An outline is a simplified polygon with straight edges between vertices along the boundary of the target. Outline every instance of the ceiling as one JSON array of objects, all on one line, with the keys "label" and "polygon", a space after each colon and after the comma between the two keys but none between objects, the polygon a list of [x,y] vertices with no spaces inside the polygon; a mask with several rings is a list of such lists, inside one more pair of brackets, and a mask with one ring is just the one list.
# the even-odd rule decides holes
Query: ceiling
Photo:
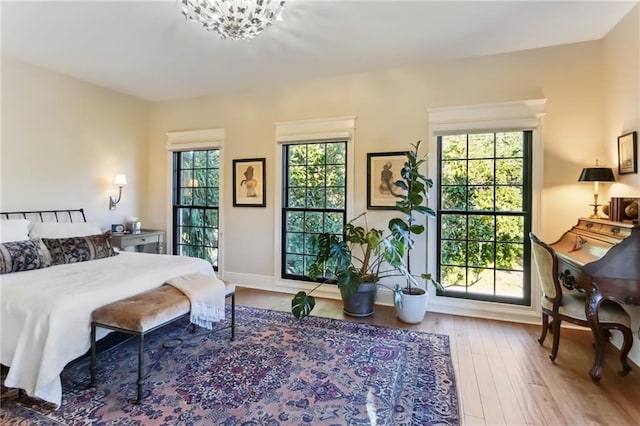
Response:
[{"label": "ceiling", "polygon": [[283,9],[282,20],[252,40],[224,40],[181,16],[179,1],[25,1],[1,1],[2,54],[143,99],[153,101],[195,97],[277,84],[415,64],[421,64],[600,39],[638,2],[627,1],[495,1],[331,1],[289,0]]}]

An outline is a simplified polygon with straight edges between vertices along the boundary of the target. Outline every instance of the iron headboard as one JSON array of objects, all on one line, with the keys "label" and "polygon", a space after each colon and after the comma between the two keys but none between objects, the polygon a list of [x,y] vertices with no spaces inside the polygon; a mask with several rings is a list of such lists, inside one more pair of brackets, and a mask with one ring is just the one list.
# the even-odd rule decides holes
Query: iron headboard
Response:
[{"label": "iron headboard", "polygon": [[87,222],[83,208],[79,209],[50,210],[30,211],[4,212],[0,212],[0,217],[7,219],[17,218],[21,218],[30,220],[37,219],[41,222],[80,222],[78,221]]}]

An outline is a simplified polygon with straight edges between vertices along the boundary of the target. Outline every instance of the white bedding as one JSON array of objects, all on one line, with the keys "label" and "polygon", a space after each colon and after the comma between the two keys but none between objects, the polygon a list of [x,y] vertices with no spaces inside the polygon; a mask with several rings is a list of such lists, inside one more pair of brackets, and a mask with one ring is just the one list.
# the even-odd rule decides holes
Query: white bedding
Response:
[{"label": "white bedding", "polygon": [[[90,347],[90,318],[93,310],[104,305],[162,285],[167,280],[183,274],[198,272],[209,275],[215,275],[210,263],[201,259],[186,257],[125,252],[121,252],[118,256],[78,263],[59,265],[37,270],[0,275],[0,328],[1,334],[0,363],[10,367],[5,382],[6,386],[24,389],[29,395],[38,397],[60,406],[62,399],[60,374],[67,363],[85,353]],[[100,338],[107,334],[105,330],[98,329]]]}]

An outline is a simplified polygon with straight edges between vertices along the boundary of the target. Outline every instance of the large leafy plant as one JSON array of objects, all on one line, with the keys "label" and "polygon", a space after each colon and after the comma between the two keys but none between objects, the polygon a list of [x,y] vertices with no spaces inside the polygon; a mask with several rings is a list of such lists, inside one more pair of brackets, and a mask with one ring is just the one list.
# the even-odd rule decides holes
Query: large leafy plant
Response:
[{"label": "large leafy plant", "polygon": [[[411,252],[415,244],[415,236],[423,234],[426,229],[424,225],[418,222],[418,217],[435,218],[437,213],[426,204],[429,197],[429,190],[433,185],[433,181],[421,172],[429,155],[419,156],[421,140],[411,145],[413,149],[406,152],[406,160],[400,172],[401,178],[395,182],[396,186],[402,190],[400,195],[397,195],[396,210],[402,213],[402,217],[393,218],[388,222],[388,227],[392,234],[394,240],[398,241],[404,248],[406,259],[398,265],[398,269],[407,279],[405,288],[396,285],[396,303],[399,303],[400,293],[415,294],[422,291],[416,289],[417,282],[411,271]],[[434,279],[431,273],[422,273],[421,278],[433,283],[437,289],[443,290],[441,284]]]},{"label": "large leafy plant", "polygon": [[[367,227],[365,212],[347,223],[344,228],[344,232],[341,237],[334,234],[324,233],[318,235],[316,259],[309,269],[309,278],[314,281],[321,279],[320,283],[308,293],[303,291],[298,292],[292,300],[292,313],[297,318],[308,316],[315,306],[315,298],[310,294],[323,284],[329,282],[337,283],[343,297],[348,297],[358,290],[358,286],[362,283],[377,283],[381,278],[400,275],[398,271],[404,259],[404,246],[402,240],[398,238],[392,238],[391,233],[385,236],[381,230]],[[356,225],[357,220],[364,220],[364,225]]]}]

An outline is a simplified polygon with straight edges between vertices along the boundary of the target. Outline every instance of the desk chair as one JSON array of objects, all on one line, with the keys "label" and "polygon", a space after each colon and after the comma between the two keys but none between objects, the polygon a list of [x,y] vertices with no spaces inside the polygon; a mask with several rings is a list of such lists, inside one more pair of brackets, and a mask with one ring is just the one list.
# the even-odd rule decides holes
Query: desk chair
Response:
[{"label": "desk chair", "polygon": [[[585,311],[586,297],[582,293],[563,291],[558,278],[558,260],[554,250],[536,237],[533,233],[530,233],[533,260],[537,269],[542,289],[542,334],[538,340],[541,346],[544,342],[549,329],[553,335],[553,344],[550,356],[551,361],[555,361],[558,351],[562,320],[581,326],[590,327]],[[623,334],[624,340],[620,358],[623,368],[619,374],[624,375],[631,369],[627,361],[627,357],[633,342],[633,336],[630,328],[631,318],[617,303],[605,301],[601,306],[599,312],[599,321],[606,334],[610,337],[610,329],[618,330]],[[548,322],[551,316],[552,321]]]}]

